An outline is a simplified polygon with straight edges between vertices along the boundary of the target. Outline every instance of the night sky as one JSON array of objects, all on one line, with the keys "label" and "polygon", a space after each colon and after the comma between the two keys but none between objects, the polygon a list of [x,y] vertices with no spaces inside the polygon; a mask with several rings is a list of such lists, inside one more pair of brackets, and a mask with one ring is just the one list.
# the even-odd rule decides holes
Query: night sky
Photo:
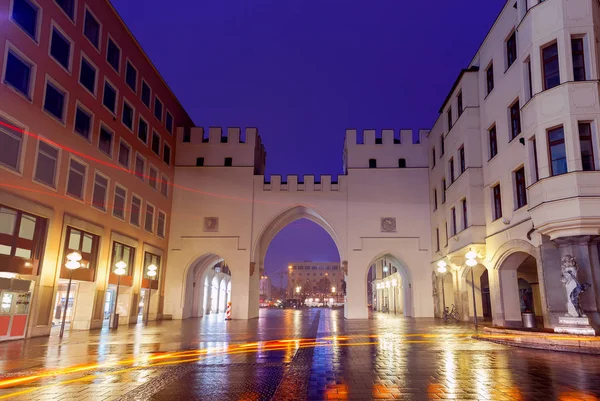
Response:
[{"label": "night sky", "polygon": [[[267,151],[267,174],[340,174],[342,170],[342,153],[345,129],[409,129],[430,128],[437,117],[437,112],[461,69],[467,66],[504,4],[505,0],[408,1],[404,0],[169,0],[110,0],[198,126],[258,127]],[[284,269],[291,260],[339,261],[334,243],[325,231],[311,222],[301,220],[285,228],[273,241],[267,254],[266,267],[268,273]]]}]

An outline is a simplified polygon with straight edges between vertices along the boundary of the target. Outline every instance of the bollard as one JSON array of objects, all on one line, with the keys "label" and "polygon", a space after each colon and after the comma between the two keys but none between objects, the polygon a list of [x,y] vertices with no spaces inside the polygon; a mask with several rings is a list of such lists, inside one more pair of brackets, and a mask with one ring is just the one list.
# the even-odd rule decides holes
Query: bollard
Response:
[{"label": "bollard", "polygon": [[226,321],[231,320],[231,302],[228,302],[227,304],[226,315],[225,319]]}]

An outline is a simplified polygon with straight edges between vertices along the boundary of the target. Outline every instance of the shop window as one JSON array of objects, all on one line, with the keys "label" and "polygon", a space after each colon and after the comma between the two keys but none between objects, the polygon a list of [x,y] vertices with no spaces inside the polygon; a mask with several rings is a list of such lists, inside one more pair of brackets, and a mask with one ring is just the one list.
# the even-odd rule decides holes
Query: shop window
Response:
[{"label": "shop window", "polygon": [[91,233],[69,226],[68,225],[64,250],[63,262],[61,265],[61,278],[69,278],[71,272],[64,265],[67,261],[67,255],[73,252],[77,252],[81,254],[82,258],[80,268],[72,272],[74,278],[81,280],[90,281],[94,280],[98,249],[99,245],[99,237]]},{"label": "shop window", "polygon": [[[15,258],[34,260],[39,260],[42,255],[45,242],[47,220],[43,218],[28,214],[19,210],[10,208],[5,206],[0,206],[0,264],[9,271],[16,270],[12,267],[17,267],[16,272],[20,272],[24,274],[37,274],[31,271],[31,265],[17,263],[13,264],[10,259]],[[18,269],[23,266],[26,269]]]},{"label": "shop window", "polygon": [[113,242],[113,247],[110,270],[113,275],[116,268],[116,264],[121,261],[125,262],[127,266],[125,268],[126,272],[125,272],[124,276],[132,276],[134,267],[135,257],[135,250],[134,248],[118,242]]}]

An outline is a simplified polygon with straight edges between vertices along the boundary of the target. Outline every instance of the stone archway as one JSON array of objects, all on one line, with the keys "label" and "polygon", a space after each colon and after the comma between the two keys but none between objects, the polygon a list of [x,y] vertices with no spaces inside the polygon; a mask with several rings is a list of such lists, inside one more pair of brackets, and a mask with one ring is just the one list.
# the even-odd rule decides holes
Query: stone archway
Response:
[{"label": "stone archway", "polygon": [[340,261],[344,261],[345,252],[345,248],[341,242],[340,237],[332,225],[323,215],[313,208],[305,205],[296,205],[286,209],[275,216],[263,226],[259,234],[256,238],[251,256],[251,261],[262,270],[264,267],[264,261],[269,244],[280,231],[292,222],[302,219],[306,219],[318,225],[326,231],[331,237],[336,245],[340,257]]}]

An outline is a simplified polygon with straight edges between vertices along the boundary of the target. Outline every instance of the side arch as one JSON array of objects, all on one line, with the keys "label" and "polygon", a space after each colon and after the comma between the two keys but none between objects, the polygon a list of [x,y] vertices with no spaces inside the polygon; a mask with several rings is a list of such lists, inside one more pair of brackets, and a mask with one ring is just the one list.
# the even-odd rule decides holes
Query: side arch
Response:
[{"label": "side arch", "polygon": [[393,252],[385,250],[381,252],[370,261],[363,270],[364,284],[364,291],[367,292],[366,284],[368,281],[369,268],[378,261],[386,257],[393,263],[398,266],[398,271],[402,279],[402,285],[403,289],[402,293],[404,309],[404,317],[414,317],[413,288],[413,281],[412,274],[408,266],[401,257],[398,256]]},{"label": "side arch", "polygon": [[192,258],[186,267],[181,279],[184,284],[184,291],[182,291],[180,301],[183,309],[182,318],[186,318],[203,314],[207,311],[199,312],[200,306],[204,304],[204,274],[217,264],[225,259],[214,253],[204,253]]}]

